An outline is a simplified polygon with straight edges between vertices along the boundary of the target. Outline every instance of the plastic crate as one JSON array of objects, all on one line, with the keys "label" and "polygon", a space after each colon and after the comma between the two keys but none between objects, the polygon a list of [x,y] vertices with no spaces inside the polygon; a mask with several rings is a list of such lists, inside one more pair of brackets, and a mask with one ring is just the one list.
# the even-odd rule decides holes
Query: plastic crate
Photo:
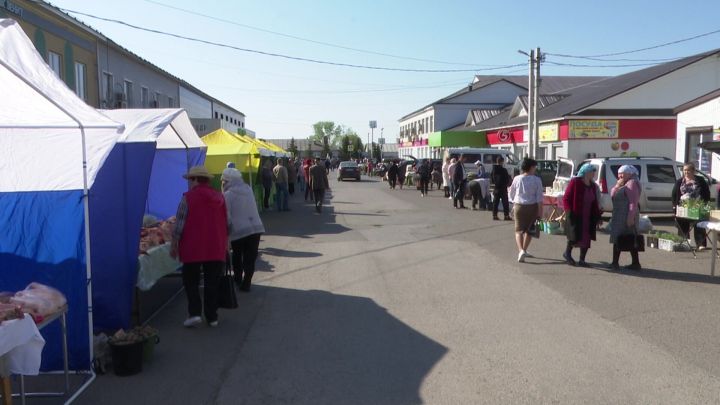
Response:
[{"label": "plastic crate", "polygon": [[680,249],[681,244],[680,243],[665,239],[658,239],[658,249],[671,252],[679,251]]}]

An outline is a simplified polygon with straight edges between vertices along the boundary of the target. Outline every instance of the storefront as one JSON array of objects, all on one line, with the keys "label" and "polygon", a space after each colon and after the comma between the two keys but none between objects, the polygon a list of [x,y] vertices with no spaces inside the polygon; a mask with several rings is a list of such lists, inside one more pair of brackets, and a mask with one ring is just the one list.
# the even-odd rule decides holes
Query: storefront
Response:
[{"label": "storefront", "polygon": [[720,178],[720,155],[699,147],[700,143],[716,140],[720,140],[720,89],[707,95],[692,101],[676,109],[677,121],[676,133],[677,139],[675,160],[694,163],[698,170],[711,174],[715,179]]}]

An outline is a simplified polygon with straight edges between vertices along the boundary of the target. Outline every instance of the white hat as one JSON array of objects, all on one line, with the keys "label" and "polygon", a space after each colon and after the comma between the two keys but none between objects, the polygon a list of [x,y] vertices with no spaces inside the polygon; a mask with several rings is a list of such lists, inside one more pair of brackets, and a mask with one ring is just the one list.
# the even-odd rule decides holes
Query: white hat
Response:
[{"label": "white hat", "polygon": [[479,160],[477,160],[474,164],[477,166],[481,166],[482,164],[483,163]]}]

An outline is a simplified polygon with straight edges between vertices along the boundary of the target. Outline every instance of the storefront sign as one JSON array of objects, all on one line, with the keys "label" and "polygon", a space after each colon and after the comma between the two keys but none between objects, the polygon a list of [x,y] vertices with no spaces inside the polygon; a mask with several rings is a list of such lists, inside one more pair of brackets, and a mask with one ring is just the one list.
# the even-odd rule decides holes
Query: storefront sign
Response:
[{"label": "storefront sign", "polygon": [[540,142],[554,142],[559,140],[559,127],[557,123],[550,124],[540,125],[538,129],[538,136]]},{"label": "storefront sign", "polygon": [[9,12],[17,15],[21,17],[23,16],[23,9],[17,5],[8,0],[0,0],[0,6],[1,6]]},{"label": "storefront sign", "polygon": [[510,130],[504,129],[499,132],[498,133],[498,140],[501,142],[507,142],[510,140],[511,136]]},{"label": "storefront sign", "polygon": [[618,138],[619,128],[619,120],[573,120],[569,122],[569,138],[574,139],[605,139]]}]

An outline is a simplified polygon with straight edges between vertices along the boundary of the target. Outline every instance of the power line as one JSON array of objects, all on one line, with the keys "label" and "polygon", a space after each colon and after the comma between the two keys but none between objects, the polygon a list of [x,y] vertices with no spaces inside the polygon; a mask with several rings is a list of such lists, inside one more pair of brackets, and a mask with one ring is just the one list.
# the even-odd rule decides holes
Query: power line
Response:
[{"label": "power line", "polygon": [[310,43],[357,52],[399,59],[450,65],[477,66],[495,67],[499,65],[485,65],[444,61],[411,57],[386,53],[364,49],[351,47],[328,42],[320,41],[275,31],[230,20],[167,4],[153,0],[143,0],[149,3],[201,17],[220,22],[274,35]]},{"label": "power line", "polygon": [[544,63],[557,66],[578,67],[606,68],[630,67],[653,66],[658,64],[656,63],[650,63],[628,64],[604,65],[577,64],[571,63],[566,63],[551,61],[545,61]]},{"label": "power line", "polygon": [[586,60],[602,62],[664,62],[676,60],[683,58],[685,56],[681,57],[662,58],[656,59],[641,59],[621,58],[617,58],[611,59],[590,57],[580,56],[567,55],[559,54],[547,53],[547,55],[565,58],[570,58]]},{"label": "power line", "polygon": [[176,34],[154,29],[147,28],[135,25],[122,21],[98,16],[68,9],[60,8],[62,11],[117,24],[143,31],[203,44],[245,52],[297,61],[319,64],[344,67],[373,70],[405,72],[420,73],[445,73],[466,72],[491,71],[523,66],[525,64],[519,64],[471,69],[419,69],[397,68],[381,66],[364,65],[336,62],[293,56],[271,52],[239,47],[232,45]]},{"label": "power line", "polygon": [[589,55],[578,55],[556,54],[548,53],[548,55],[563,57],[588,58],[598,58],[616,56],[629,54],[636,53],[656,49],[689,41],[708,36],[715,34],[720,33],[720,29],[708,32],[689,37],[676,40],[655,45],[637,49],[619,52],[609,53],[605,54]]}]

